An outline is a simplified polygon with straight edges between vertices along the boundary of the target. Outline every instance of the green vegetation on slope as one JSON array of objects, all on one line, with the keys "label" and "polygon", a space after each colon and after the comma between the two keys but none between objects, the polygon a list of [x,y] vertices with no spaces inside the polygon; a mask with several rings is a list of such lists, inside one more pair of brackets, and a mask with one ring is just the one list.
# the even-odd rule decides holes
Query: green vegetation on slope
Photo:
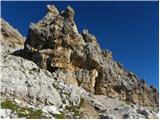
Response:
[{"label": "green vegetation on slope", "polygon": [[4,109],[8,109],[13,110],[11,111],[17,114],[19,118],[24,118],[22,117],[29,119],[41,119],[42,117],[42,111],[40,110],[35,110],[32,108],[25,107],[21,107],[18,105],[8,100],[7,100],[3,102],[1,102],[1,108]]}]

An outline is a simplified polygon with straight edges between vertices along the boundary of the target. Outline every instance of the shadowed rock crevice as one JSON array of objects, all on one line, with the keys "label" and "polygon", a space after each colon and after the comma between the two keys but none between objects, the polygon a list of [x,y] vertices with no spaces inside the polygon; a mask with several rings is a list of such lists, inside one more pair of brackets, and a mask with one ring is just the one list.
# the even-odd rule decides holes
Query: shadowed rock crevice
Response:
[{"label": "shadowed rock crevice", "polygon": [[101,82],[100,81],[102,78],[102,74],[103,76],[102,71],[98,71],[98,77],[96,77],[95,85],[94,86],[95,94],[97,95],[101,95],[100,88],[101,87],[100,84]]}]

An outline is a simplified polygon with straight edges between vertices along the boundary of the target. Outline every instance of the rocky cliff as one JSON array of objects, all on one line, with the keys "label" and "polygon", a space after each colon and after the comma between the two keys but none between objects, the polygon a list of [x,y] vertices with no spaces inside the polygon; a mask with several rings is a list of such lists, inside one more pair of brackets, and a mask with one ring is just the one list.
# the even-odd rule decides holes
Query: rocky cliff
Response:
[{"label": "rocky cliff", "polygon": [[[21,117],[28,118],[33,118],[37,115],[28,114],[31,113],[38,114],[38,118],[114,118],[158,118],[157,114],[159,102],[158,101],[158,91],[152,86],[148,87],[143,79],[139,79],[135,74],[124,69],[124,67],[119,63],[113,60],[111,51],[101,49],[94,35],[90,34],[86,29],[81,33],[78,32],[74,19],[75,12],[69,5],[65,11],[59,12],[54,5],[48,5],[47,8],[46,14],[43,19],[36,23],[31,23],[29,29],[27,38],[22,37],[19,32],[15,31],[11,26],[2,19],[1,20],[1,41],[2,55],[1,66],[2,72],[1,83],[2,106],[7,109],[1,110],[4,118],[8,115],[9,118],[13,118],[20,117],[20,112],[23,112],[24,108],[29,112],[24,114]],[[8,105],[15,105],[19,106],[21,111],[11,109]],[[41,112],[37,112],[36,110],[41,110]],[[13,114],[9,114],[11,110]]]},{"label": "rocky cliff", "polygon": [[1,56],[5,55],[6,54],[10,54],[17,50],[21,48],[23,48],[25,38],[23,37],[22,36],[17,30],[10,26],[7,22],[2,19],[1,20]]},{"label": "rocky cliff", "polygon": [[89,33],[88,30],[85,30],[81,33],[78,32],[74,19],[75,12],[69,5],[66,10],[59,13],[57,9],[53,6],[47,6],[47,13],[45,17],[37,23],[31,23],[26,41],[25,42],[23,53],[24,57],[35,62],[38,66],[51,72],[55,72],[60,71],[58,75],[62,78],[66,73],[67,77],[62,79],[68,83],[77,86],[82,86],[85,90],[94,94],[102,95],[106,95],[114,98],[118,98],[124,100],[134,103],[138,103],[142,105],[158,105],[158,93],[156,89],[147,87],[145,82],[143,79],[139,79],[134,73],[126,71],[122,65],[112,59],[112,53],[101,49],[97,41],[95,36]]}]

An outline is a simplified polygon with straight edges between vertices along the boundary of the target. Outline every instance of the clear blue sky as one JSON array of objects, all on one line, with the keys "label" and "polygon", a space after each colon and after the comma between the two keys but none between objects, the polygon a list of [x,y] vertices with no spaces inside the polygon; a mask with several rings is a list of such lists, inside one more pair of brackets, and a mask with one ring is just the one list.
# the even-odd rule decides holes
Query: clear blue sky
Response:
[{"label": "clear blue sky", "polygon": [[159,84],[158,81],[158,48],[159,22],[158,15],[159,17],[158,8],[159,7],[158,2],[97,2],[46,2],[1,2],[2,8],[2,17],[21,32],[25,36],[27,35],[28,29],[30,22],[36,22],[41,19],[42,19],[45,14],[47,4],[54,4],[60,11],[64,9],[69,5],[73,7],[76,13],[75,17],[75,21],[78,27],[79,32],[82,32],[82,29],[85,28],[89,29],[90,32],[95,35],[99,43],[103,49],[108,49],[112,51],[114,60],[118,61],[123,64],[126,69],[133,72],[140,78],[144,78],[147,82],[148,85],[153,84],[157,89]]}]

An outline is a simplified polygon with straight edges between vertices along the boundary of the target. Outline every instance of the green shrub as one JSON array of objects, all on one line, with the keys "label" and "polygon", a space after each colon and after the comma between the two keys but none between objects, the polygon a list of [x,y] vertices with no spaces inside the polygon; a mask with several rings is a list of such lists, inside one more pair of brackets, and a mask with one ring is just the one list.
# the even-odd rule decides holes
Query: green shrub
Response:
[{"label": "green shrub", "polygon": [[79,106],[81,108],[84,103],[84,98],[81,98]]}]

